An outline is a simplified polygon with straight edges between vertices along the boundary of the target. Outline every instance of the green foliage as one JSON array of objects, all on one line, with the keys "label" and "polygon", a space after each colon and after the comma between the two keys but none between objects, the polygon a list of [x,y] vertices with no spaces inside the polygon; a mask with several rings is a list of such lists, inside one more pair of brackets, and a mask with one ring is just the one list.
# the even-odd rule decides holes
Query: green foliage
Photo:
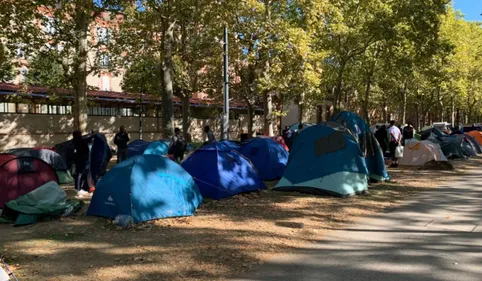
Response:
[{"label": "green foliage", "polygon": [[14,78],[14,66],[12,62],[11,57],[3,45],[3,44],[0,43],[0,82],[8,82]]}]

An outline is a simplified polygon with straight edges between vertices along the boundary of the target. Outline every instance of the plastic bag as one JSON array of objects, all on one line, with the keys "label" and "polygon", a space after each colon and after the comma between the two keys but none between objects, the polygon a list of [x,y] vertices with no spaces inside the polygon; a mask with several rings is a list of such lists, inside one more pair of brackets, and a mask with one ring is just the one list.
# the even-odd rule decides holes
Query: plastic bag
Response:
[{"label": "plastic bag", "polygon": [[404,147],[400,145],[396,147],[395,152],[395,157],[398,158],[403,158],[404,148]]}]

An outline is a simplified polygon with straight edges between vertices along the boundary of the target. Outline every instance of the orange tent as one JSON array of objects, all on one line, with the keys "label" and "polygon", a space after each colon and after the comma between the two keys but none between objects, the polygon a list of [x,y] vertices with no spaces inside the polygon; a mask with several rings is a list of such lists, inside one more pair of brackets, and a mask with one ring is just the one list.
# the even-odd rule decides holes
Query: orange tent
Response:
[{"label": "orange tent", "polygon": [[469,135],[475,138],[480,145],[482,145],[482,132],[475,130],[473,131],[471,131],[467,133]]}]

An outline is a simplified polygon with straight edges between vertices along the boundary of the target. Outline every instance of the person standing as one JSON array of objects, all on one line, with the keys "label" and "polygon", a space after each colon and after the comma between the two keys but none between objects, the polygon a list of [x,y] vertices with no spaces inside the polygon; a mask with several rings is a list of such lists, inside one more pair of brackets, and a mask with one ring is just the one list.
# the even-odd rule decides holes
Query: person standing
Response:
[{"label": "person standing", "polygon": [[381,125],[383,126],[379,127],[375,133],[375,137],[377,140],[382,150],[383,154],[384,154],[387,152],[389,144],[389,135],[387,130],[386,125]]},{"label": "person standing", "polygon": [[75,181],[75,187],[80,197],[81,196],[87,194],[89,191],[86,184],[84,184],[83,179],[86,178],[87,169],[87,165],[89,157],[89,148],[88,144],[86,140],[82,139],[82,135],[81,131],[74,131],[73,134],[74,159],[75,169],[74,175]]},{"label": "person standing", "polygon": [[204,129],[204,131],[206,135],[204,144],[208,144],[212,143],[216,141],[215,137],[212,131],[211,131],[209,126],[205,126]]},{"label": "person standing", "polygon": [[175,161],[179,163],[183,160],[185,152],[187,148],[187,144],[181,133],[181,131],[179,128],[175,128],[175,133],[173,137],[171,138],[171,142],[169,146],[169,154],[173,155]]},{"label": "person standing", "polygon": [[128,133],[126,131],[124,126],[121,126],[119,132],[115,135],[114,142],[114,143],[117,147],[117,163],[119,163],[127,159],[128,155],[128,143],[130,140]]},{"label": "person standing", "polygon": [[403,145],[405,145],[405,142],[414,138],[415,131],[412,122],[408,122],[406,127],[403,130]]},{"label": "person standing", "polygon": [[390,140],[389,144],[390,152],[392,159],[393,163],[392,163],[391,167],[398,167],[398,158],[396,157],[396,153],[397,147],[401,145],[401,141],[402,135],[400,129],[394,124],[396,123],[393,119],[390,123],[390,126],[388,130],[390,137],[389,135]]}]

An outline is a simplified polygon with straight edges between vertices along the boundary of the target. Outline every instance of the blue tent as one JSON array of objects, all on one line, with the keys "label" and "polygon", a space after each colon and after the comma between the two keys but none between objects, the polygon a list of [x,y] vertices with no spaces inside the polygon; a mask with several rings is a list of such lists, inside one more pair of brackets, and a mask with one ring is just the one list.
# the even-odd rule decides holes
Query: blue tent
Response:
[{"label": "blue tent", "polygon": [[230,150],[234,150],[239,151],[241,148],[236,142],[227,140],[223,140],[209,144],[204,145],[202,148],[206,149],[211,148],[218,148],[221,150],[225,150],[229,151]]},{"label": "blue tent", "polygon": [[[296,132],[298,131],[299,123],[296,123],[292,125],[289,128],[289,130]],[[303,125],[303,129],[305,129],[314,125],[315,124],[307,123],[302,123]]]},{"label": "blue tent", "polygon": [[86,215],[108,217],[113,219],[118,215],[127,215],[132,217],[135,223],[161,218],[187,216],[191,216],[202,202],[202,198],[196,185],[191,176],[180,166],[167,158],[154,155],[143,155],[130,158],[113,167],[102,179],[97,186]]},{"label": "blue tent", "polygon": [[147,148],[149,146],[150,142],[143,140],[135,140],[128,144],[128,157],[134,157],[132,156],[142,155]]},{"label": "blue tent", "polygon": [[360,148],[354,137],[347,129],[340,125],[332,122],[327,122],[320,125],[313,126],[302,131],[297,138],[290,153],[288,165],[282,178],[275,188],[276,190],[285,191],[295,191],[311,193],[326,193],[341,196],[347,196],[366,191],[368,187],[368,171]]},{"label": "blue tent", "polygon": [[154,141],[148,145],[143,154],[146,155],[153,155],[164,156],[168,154],[169,147],[164,142],[160,141]]},{"label": "blue tent", "polygon": [[217,200],[239,194],[245,192],[267,189],[262,180],[248,159],[247,159],[238,152],[227,148],[223,145],[218,143],[213,145],[203,147],[197,150],[193,153],[182,163],[182,167],[192,175],[203,196]]},{"label": "blue tent", "polygon": [[259,173],[262,179],[268,181],[278,179],[282,177],[287,165],[289,154],[280,144],[273,140],[268,138],[252,138],[242,146],[240,151],[244,156],[250,160]]},{"label": "blue tent", "polygon": [[370,174],[370,178],[377,180],[385,180],[389,179],[384,160],[383,153],[379,144],[367,123],[358,115],[352,112],[344,111],[333,116],[330,121],[338,123],[349,129],[356,139],[365,158],[366,164]]},{"label": "blue tent", "polygon": [[[186,147],[186,151],[189,152],[195,151],[194,150],[194,146],[193,148],[192,144],[188,143]],[[159,140],[168,146],[169,148],[171,141],[171,139],[161,139],[163,140]]]}]

